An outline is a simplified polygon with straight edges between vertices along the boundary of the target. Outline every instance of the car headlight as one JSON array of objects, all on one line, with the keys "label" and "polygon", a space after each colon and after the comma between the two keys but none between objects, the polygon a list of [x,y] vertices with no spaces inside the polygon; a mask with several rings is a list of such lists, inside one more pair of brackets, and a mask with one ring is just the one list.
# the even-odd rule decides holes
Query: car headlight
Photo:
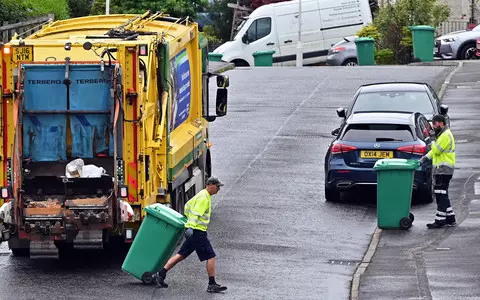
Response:
[{"label": "car headlight", "polygon": [[453,37],[444,38],[443,40],[444,42],[449,43],[453,42],[459,39],[459,37],[457,36],[455,36]]},{"label": "car headlight", "polygon": [[338,47],[334,47],[330,49],[330,51],[332,54],[337,53],[344,51],[345,51],[345,47],[341,46],[336,46]]}]

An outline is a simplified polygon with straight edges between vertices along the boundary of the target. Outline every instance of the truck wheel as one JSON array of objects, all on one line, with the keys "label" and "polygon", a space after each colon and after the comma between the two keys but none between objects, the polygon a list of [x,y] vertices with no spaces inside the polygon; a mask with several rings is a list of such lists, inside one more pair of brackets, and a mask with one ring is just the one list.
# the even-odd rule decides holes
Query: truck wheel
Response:
[{"label": "truck wheel", "polygon": [[17,257],[24,257],[29,256],[29,248],[13,248],[15,249],[11,249],[13,255]]},{"label": "truck wheel", "polygon": [[185,199],[186,197],[185,188],[183,184],[182,184],[176,188],[175,191],[175,195],[172,203],[173,209],[180,213],[180,214],[184,214],[184,206],[186,202]]}]

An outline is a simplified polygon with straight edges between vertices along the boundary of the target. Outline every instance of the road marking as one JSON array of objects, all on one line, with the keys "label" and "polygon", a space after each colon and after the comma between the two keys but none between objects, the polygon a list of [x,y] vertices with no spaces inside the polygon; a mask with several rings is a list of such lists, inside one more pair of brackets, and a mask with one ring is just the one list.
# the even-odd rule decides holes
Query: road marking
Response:
[{"label": "road marking", "polygon": [[468,140],[466,139],[461,139],[463,140],[459,140],[455,141],[457,145],[458,144],[468,143]]},{"label": "road marking", "polygon": [[478,181],[476,182],[475,183],[474,187],[475,191],[475,195],[480,195],[480,182]]},{"label": "road marking", "polygon": [[436,250],[451,250],[451,248],[436,248]]}]

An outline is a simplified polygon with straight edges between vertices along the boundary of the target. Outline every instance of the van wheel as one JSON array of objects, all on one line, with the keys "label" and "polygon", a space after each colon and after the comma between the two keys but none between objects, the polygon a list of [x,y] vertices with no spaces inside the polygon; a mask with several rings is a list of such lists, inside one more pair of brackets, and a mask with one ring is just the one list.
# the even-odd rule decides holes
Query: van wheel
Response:
[{"label": "van wheel", "polygon": [[250,65],[244,60],[240,59],[236,59],[231,62],[234,63],[235,67],[249,67]]},{"label": "van wheel", "polygon": [[342,64],[342,66],[358,66],[358,62],[357,59],[349,59],[345,60]]}]

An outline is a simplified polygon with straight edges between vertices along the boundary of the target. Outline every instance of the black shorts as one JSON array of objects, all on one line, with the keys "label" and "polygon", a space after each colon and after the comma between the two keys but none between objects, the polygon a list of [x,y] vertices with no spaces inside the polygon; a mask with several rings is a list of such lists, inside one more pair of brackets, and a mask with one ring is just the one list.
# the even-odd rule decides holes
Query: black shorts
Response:
[{"label": "black shorts", "polygon": [[197,254],[200,261],[205,261],[210,259],[216,257],[214,250],[209,240],[208,241],[207,233],[203,231],[199,230],[193,230],[193,233],[191,237],[185,240],[180,249],[178,253],[179,254],[186,258],[195,251]]}]

